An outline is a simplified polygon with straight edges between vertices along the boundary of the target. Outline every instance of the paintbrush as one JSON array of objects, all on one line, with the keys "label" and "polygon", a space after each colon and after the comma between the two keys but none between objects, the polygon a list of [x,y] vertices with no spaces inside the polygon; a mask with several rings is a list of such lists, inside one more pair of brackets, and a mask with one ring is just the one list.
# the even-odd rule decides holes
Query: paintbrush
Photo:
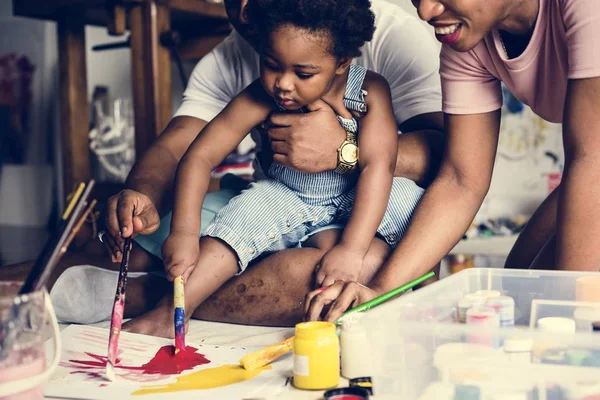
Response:
[{"label": "paintbrush", "polygon": [[72,198],[64,212],[53,234],[49,238],[37,259],[25,282],[21,288],[18,294],[24,294],[33,292],[40,289],[44,286],[51,271],[62,254],[61,249],[70,234],[79,214],[85,205],[94,185],[94,181],[92,179],[87,185],[81,183]]},{"label": "paintbrush", "polygon": [[[34,264],[24,283],[19,290],[19,295],[31,293],[42,289],[50,273],[64,252],[61,251],[71,232],[77,216],[85,205],[94,185],[94,181],[92,180],[86,185],[82,182],[75,191],[55,229],[54,233],[49,237]],[[17,325],[20,303],[15,302],[6,316],[7,322],[2,324],[3,330],[0,334],[0,360],[4,360],[8,355],[8,350],[12,348],[16,333],[18,329]],[[15,299],[20,299],[18,295]]]},{"label": "paintbrush", "polygon": [[[267,365],[292,349],[294,337],[289,338],[276,344],[252,353],[246,355],[240,360],[240,364],[247,370],[253,370]],[[363,304],[346,311],[335,323],[338,327],[346,316],[359,312],[364,312],[378,306],[434,276],[434,272],[432,271],[408,283],[392,290],[369,301]]]},{"label": "paintbrush", "polygon": [[120,333],[124,314],[125,302],[125,297],[127,281],[128,266],[132,244],[132,238],[130,237],[124,240],[123,257],[120,266],[118,279],[115,297],[111,317],[111,322],[108,346],[108,354],[106,368],[106,376],[111,381],[115,381],[114,366],[116,361],[118,346],[118,341]]},{"label": "paintbrush", "polygon": [[185,300],[183,278],[184,277],[180,276],[174,279],[174,320],[175,342],[175,349],[174,353],[177,354],[181,351],[185,351]]}]

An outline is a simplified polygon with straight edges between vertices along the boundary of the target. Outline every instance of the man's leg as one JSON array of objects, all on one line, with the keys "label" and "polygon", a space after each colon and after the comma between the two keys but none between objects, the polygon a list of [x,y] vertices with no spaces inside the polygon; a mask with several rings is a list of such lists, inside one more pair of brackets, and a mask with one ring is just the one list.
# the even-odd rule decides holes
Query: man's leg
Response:
[{"label": "man's leg", "polygon": [[[332,229],[315,234],[305,245],[310,247],[283,250],[260,260],[242,274],[230,280],[196,309],[193,318],[213,321],[245,324],[275,326],[292,326],[303,319],[303,298],[314,286],[314,270],[324,253],[339,241],[341,231]],[[365,265],[358,280],[367,285],[390,254],[390,248],[381,239],[374,239],[365,261]]]}]

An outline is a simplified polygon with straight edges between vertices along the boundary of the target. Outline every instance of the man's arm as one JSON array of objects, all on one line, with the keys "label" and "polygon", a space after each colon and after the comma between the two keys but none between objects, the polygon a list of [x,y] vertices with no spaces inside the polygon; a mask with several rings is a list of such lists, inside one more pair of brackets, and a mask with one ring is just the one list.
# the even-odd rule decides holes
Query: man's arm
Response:
[{"label": "man's arm", "polygon": [[568,80],[563,126],[563,136],[565,152],[565,167],[562,182],[559,188],[557,247],[557,267],[563,270],[575,270],[598,271],[600,267],[600,211],[598,204],[600,197],[600,187],[596,184],[600,170],[600,118],[597,113],[600,108],[600,78]]},{"label": "man's arm", "polygon": [[168,208],[171,200],[171,193],[178,163],[194,139],[208,122],[192,117],[182,117],[173,118],[163,132],[140,159],[136,163],[130,173],[126,183],[126,189],[108,199],[106,211],[106,234],[103,239],[114,262],[120,261],[124,238],[132,235],[153,233],[158,227],[160,222],[159,211],[163,211]]},{"label": "man's arm", "polygon": [[126,183],[127,188],[148,196],[160,214],[170,208],[171,198],[170,194],[175,177],[177,166],[183,156],[200,131],[207,125],[206,121],[192,117],[181,116],[173,118],[162,133],[132,169]]},{"label": "man's arm", "polygon": [[[346,137],[345,132],[338,122],[332,109],[323,102],[318,102],[318,107],[305,114],[289,114],[271,113],[266,127],[274,154],[274,161],[307,173],[315,173],[335,169],[337,165],[337,150]],[[403,132],[398,139],[398,154],[394,176],[407,177],[422,186],[427,186],[437,174],[445,142],[442,112],[435,112],[415,116],[401,124],[399,128]]]}]

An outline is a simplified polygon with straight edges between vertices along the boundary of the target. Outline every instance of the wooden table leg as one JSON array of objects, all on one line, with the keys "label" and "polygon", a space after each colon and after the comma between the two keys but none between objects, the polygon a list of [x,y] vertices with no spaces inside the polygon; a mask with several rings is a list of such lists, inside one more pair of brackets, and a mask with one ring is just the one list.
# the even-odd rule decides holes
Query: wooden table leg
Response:
[{"label": "wooden table leg", "polygon": [[172,97],[171,62],[169,50],[159,44],[160,34],[170,29],[170,17],[167,5],[160,1],[154,0],[144,0],[142,4],[134,7],[130,12],[131,47],[132,67],[132,79],[134,106],[136,156],[139,158],[166,126],[172,116]]},{"label": "wooden table leg", "polygon": [[87,181],[91,176],[91,170],[89,158],[89,142],[88,135],[90,119],[90,113],[87,95],[86,57],[84,24],[79,13],[72,12],[62,16],[57,24],[58,34],[59,62],[60,124],[62,141],[63,187],[65,195],[72,191],[79,182]]}]

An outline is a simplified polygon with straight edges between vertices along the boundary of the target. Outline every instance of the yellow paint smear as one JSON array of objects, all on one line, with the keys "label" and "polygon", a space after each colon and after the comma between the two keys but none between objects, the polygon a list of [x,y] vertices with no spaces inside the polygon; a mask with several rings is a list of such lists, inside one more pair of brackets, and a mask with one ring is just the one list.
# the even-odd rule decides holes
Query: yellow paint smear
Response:
[{"label": "yellow paint smear", "polygon": [[169,393],[183,391],[205,389],[211,389],[242,382],[254,378],[262,371],[271,369],[271,366],[267,366],[253,370],[247,370],[239,365],[225,365],[218,367],[205,369],[179,377],[175,383],[163,385],[146,386],[132,393],[134,395],[140,395],[164,393]]}]

